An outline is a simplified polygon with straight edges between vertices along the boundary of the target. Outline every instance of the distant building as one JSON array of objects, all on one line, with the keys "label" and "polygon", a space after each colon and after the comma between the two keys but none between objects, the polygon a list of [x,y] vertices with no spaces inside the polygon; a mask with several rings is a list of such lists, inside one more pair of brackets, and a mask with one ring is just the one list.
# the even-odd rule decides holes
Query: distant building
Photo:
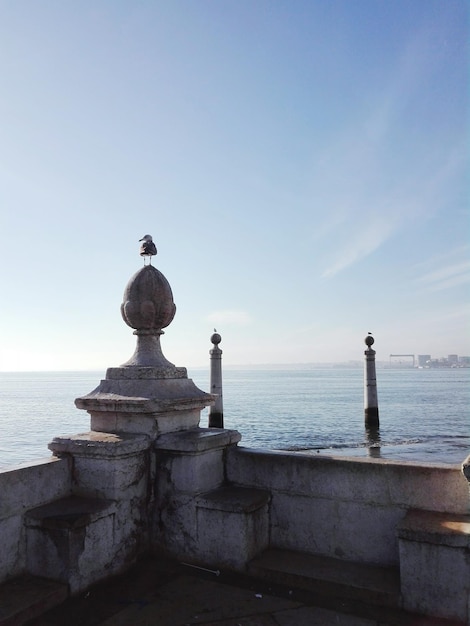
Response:
[{"label": "distant building", "polygon": [[447,359],[449,364],[456,364],[459,362],[459,358],[458,355],[454,354],[450,354]]},{"label": "distant building", "polygon": [[428,355],[418,355],[418,367],[425,367],[431,359],[431,355],[427,354]]}]

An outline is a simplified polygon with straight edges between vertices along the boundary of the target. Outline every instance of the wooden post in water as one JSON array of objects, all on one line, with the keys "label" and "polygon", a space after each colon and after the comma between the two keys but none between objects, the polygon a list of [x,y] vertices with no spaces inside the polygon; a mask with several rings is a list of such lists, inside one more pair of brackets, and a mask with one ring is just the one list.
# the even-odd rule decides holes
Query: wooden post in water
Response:
[{"label": "wooden post in water", "polygon": [[364,340],[367,348],[364,353],[365,357],[364,370],[364,411],[366,428],[378,429],[379,425],[379,415],[377,393],[375,358],[376,352],[371,347],[374,343],[374,339],[370,333]]},{"label": "wooden post in water", "polygon": [[210,351],[210,393],[217,395],[215,402],[209,409],[209,427],[223,428],[223,407],[222,384],[222,350],[217,346],[221,341],[221,336],[214,329],[214,333],[211,337],[211,341],[214,346]]}]

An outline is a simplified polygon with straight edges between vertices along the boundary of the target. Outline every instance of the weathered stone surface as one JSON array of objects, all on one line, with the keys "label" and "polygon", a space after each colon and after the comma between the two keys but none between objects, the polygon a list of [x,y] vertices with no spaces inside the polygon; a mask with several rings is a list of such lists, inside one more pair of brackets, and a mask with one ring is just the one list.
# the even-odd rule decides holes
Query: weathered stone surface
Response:
[{"label": "weathered stone surface", "polygon": [[217,448],[222,448],[226,446],[238,443],[242,439],[240,434],[237,430],[221,429],[198,428],[175,434],[168,434],[159,438],[155,443],[155,448],[194,454]]},{"label": "weathered stone surface", "polygon": [[67,582],[72,593],[77,593],[87,587],[96,580],[120,571],[124,563],[120,554],[124,551],[115,549],[122,537],[116,537],[114,519],[116,512],[116,503],[93,499],[71,497],[29,511],[25,518],[27,533],[27,569],[29,573],[59,581]]},{"label": "weathered stone surface", "polygon": [[439,513],[420,510],[409,510],[397,528],[399,538],[411,541],[418,541],[433,544],[459,548],[460,547],[470,549],[470,514],[467,515],[451,513]]},{"label": "weathered stone surface", "polygon": [[187,379],[187,369],[184,367],[169,366],[163,367],[143,366],[127,367],[120,367],[108,368],[106,372],[106,380],[147,380],[176,379]]},{"label": "weathered stone surface", "polygon": [[441,511],[466,512],[468,507],[468,489],[458,467],[446,465],[423,466],[416,463],[400,463],[374,459],[349,459],[247,449],[239,447],[229,447],[227,451],[227,479],[235,484],[267,489],[272,493],[271,512],[271,540],[277,546],[339,558],[373,563],[377,565],[396,565],[399,559],[396,527],[410,507]]},{"label": "weathered stone surface", "polygon": [[200,497],[196,500],[198,560],[210,566],[225,567],[244,570],[251,559],[258,553],[267,548],[269,541],[269,524],[268,507],[270,496],[266,491],[233,487],[225,487]]},{"label": "weathered stone surface", "polygon": [[[463,513],[468,512],[468,489],[458,466],[443,464],[424,465],[419,463],[390,461],[382,459],[368,458],[363,459],[270,451],[238,447],[230,449],[228,459],[228,473],[231,480],[240,484],[250,484],[261,488],[270,484],[276,490],[302,495],[357,502],[372,503],[378,506],[394,506]],[[273,474],[272,467],[278,470]]]},{"label": "weathered stone surface", "polygon": [[401,586],[406,610],[452,619],[457,619],[469,624],[470,574],[470,562],[468,557],[470,545],[470,515],[448,514],[414,510],[408,512],[398,528],[399,541]]},{"label": "weathered stone surface", "polygon": [[24,566],[26,551],[26,544],[24,539],[23,514],[15,514],[0,520],[0,535],[1,539],[0,554],[0,581],[22,573]]},{"label": "weathered stone surface", "polygon": [[121,309],[121,313],[124,320],[130,327],[137,329],[162,329],[169,325],[173,319],[176,311],[171,288],[165,276],[153,266],[147,265],[138,270],[130,279],[125,289]]},{"label": "weathered stone surface", "polygon": [[51,457],[39,461],[10,468],[6,470],[0,471],[0,535],[1,539],[0,554],[0,580],[19,574],[24,570],[26,551],[23,522],[23,516],[28,509],[70,494],[71,490],[71,465],[70,460]]},{"label": "weathered stone surface", "polygon": [[85,396],[76,399],[75,403],[78,408],[92,410],[148,413],[171,410],[186,409],[191,407],[202,408],[214,401],[212,396],[197,388],[192,379],[174,378],[166,378],[164,379],[122,379],[102,380],[99,386],[93,391]]},{"label": "weathered stone surface", "polygon": [[178,432],[184,430],[196,428],[200,420],[200,408],[193,409],[181,410],[174,412],[170,411],[155,413],[137,413],[133,414],[120,412],[90,411],[91,422],[90,420],[91,429],[103,432],[137,434],[144,434],[153,440],[163,434]]},{"label": "weathered stone surface", "polygon": [[67,495],[71,492],[71,467],[70,460],[51,457],[45,459],[0,471],[0,520],[5,519],[13,515],[22,514],[28,509]]},{"label": "weathered stone surface", "polygon": [[69,436],[56,436],[48,446],[56,455],[71,454],[77,456],[84,455],[88,458],[96,457],[107,460],[112,458],[133,455],[142,451],[148,448],[150,444],[149,439],[143,435],[132,435],[124,433],[106,433],[94,431],[90,431],[85,433]]},{"label": "weathered stone surface", "polygon": [[198,497],[196,503],[199,508],[238,513],[250,513],[268,504],[271,498],[270,492],[264,490],[232,486],[226,486],[204,494]]}]

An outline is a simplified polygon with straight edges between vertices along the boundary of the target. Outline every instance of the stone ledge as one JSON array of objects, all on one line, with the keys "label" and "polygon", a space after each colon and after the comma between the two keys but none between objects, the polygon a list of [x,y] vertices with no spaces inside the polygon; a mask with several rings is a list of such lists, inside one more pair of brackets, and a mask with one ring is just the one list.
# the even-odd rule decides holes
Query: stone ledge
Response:
[{"label": "stone ledge", "polygon": [[150,440],[146,435],[120,434],[91,431],[90,432],[82,433],[71,436],[59,436],[54,438],[52,442],[48,444],[49,449],[56,455],[67,454],[71,454],[77,456],[81,456],[105,458],[112,458],[123,457],[136,454],[146,449],[150,446]]},{"label": "stone ledge", "polygon": [[248,568],[248,574],[292,588],[312,591],[334,597],[337,603],[341,604],[343,599],[348,598],[375,605],[398,609],[401,603],[399,568],[391,567],[382,567],[375,565],[346,561],[329,557],[277,548],[270,548],[250,561]]},{"label": "stone ledge", "polygon": [[195,454],[224,447],[230,445],[238,443],[241,439],[240,433],[235,430],[207,428],[199,428],[177,433],[170,433],[159,437],[155,443],[155,448],[158,450],[172,451],[190,454]]},{"label": "stone ledge", "polygon": [[65,529],[69,530],[83,527],[96,520],[108,515],[115,513],[116,506],[114,502],[107,500],[70,496],[30,510],[25,514],[25,523],[27,527],[34,528]]},{"label": "stone ledge", "polygon": [[101,381],[99,386],[87,395],[75,399],[75,404],[77,408],[89,411],[103,411],[157,414],[162,412],[184,410],[191,408],[201,409],[215,402],[215,397],[199,389],[192,380],[184,377],[180,378],[161,378],[157,379],[145,378],[106,379]]},{"label": "stone ledge", "polygon": [[399,539],[417,542],[421,542],[452,547],[470,547],[470,515],[434,512],[414,509],[408,511],[404,518],[397,528]]},{"label": "stone ledge", "polygon": [[270,492],[264,490],[242,487],[230,487],[223,487],[202,495],[196,499],[196,506],[207,509],[238,513],[249,513],[257,510],[270,502]]}]

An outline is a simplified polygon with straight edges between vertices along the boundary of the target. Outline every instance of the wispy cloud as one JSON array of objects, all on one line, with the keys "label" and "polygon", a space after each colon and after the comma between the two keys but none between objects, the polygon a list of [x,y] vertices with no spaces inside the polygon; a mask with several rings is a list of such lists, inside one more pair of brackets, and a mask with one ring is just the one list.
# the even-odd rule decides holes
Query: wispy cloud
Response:
[{"label": "wispy cloud", "polygon": [[438,291],[455,287],[470,282],[470,261],[463,261],[463,262],[451,264],[434,270],[425,274],[417,280],[424,285],[428,291]]},{"label": "wispy cloud", "polygon": [[222,310],[220,311],[215,311],[211,313],[207,316],[207,319],[211,324],[218,325],[245,326],[251,323],[252,320],[250,316],[247,312],[238,310]]},{"label": "wispy cloud", "polygon": [[379,95],[372,94],[365,107],[350,123],[349,127],[340,129],[337,137],[312,166],[312,191],[315,207],[322,218],[316,225],[316,231],[313,237],[323,258],[322,278],[331,278],[374,252],[401,230],[431,218],[443,209],[448,210],[454,190],[455,175],[461,172],[466,160],[465,141],[450,137],[434,146],[432,135],[424,144],[405,131],[412,120],[409,115],[421,87],[433,70],[432,64],[427,56],[431,34],[425,31],[411,42]]},{"label": "wispy cloud", "polygon": [[388,238],[393,229],[393,224],[387,220],[383,219],[379,216],[374,216],[373,221],[362,226],[361,232],[356,234],[350,241],[342,245],[337,254],[335,261],[325,269],[321,275],[322,278],[330,278],[341,271],[352,265],[362,258],[370,254],[382,245]]}]

